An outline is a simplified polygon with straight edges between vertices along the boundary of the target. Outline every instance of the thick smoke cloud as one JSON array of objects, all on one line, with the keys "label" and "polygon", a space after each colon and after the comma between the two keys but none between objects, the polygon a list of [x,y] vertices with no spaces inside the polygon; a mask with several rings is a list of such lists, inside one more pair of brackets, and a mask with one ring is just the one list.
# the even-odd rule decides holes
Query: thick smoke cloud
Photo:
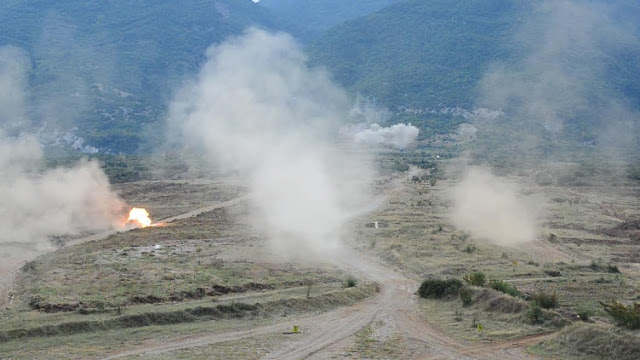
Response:
[{"label": "thick smoke cloud", "polygon": [[359,144],[374,145],[381,145],[394,147],[399,149],[403,149],[415,142],[419,133],[419,129],[411,124],[400,123],[387,127],[383,127],[377,124],[370,125],[369,128],[363,129],[355,133],[353,136],[354,141]]},{"label": "thick smoke cloud", "polygon": [[19,49],[11,47],[2,47],[0,51],[0,129],[0,200],[0,246],[16,245],[43,248],[49,247],[48,237],[56,235],[72,235],[111,227],[119,221],[123,211],[124,204],[111,189],[107,178],[95,161],[82,161],[70,168],[58,168],[45,170],[42,162],[43,151],[36,137],[29,134],[21,134],[19,125],[27,120],[25,105],[28,101],[27,83],[29,64],[28,57]]},{"label": "thick smoke cloud", "polygon": [[538,222],[541,206],[533,199],[522,196],[517,185],[505,179],[496,176],[486,169],[478,167],[470,167],[466,171],[461,182],[453,189],[452,200],[453,198],[452,222],[460,229],[469,233],[477,239],[503,246],[512,246],[536,240]]},{"label": "thick smoke cloud", "polygon": [[208,59],[195,80],[185,86],[176,97],[172,105],[169,120],[170,127],[178,128],[188,146],[202,149],[216,166],[240,173],[249,183],[256,222],[282,250],[304,251],[309,250],[322,251],[337,247],[340,227],[363,201],[371,174],[368,160],[335,144],[334,140],[342,121],[349,116],[351,101],[345,92],[330,81],[323,71],[308,68],[301,48],[287,34],[272,34],[254,29],[239,37],[231,39],[207,50]]}]

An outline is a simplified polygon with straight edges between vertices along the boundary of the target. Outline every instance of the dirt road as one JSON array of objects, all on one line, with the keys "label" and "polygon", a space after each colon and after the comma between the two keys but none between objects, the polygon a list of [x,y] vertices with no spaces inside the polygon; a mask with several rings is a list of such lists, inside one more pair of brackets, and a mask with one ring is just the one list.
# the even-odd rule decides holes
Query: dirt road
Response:
[{"label": "dirt road", "polygon": [[359,331],[374,323],[383,325],[376,331],[391,334],[400,334],[411,345],[398,357],[449,359],[532,359],[520,349],[536,343],[549,335],[534,336],[491,344],[475,344],[460,342],[447,336],[436,327],[420,318],[418,308],[418,300],[415,294],[418,285],[417,281],[376,262],[353,250],[343,249],[335,258],[336,264],[357,276],[377,282],[381,287],[380,294],[373,299],[351,306],[341,308],[318,315],[289,318],[285,322],[251,329],[180,338],[157,345],[144,345],[139,348],[104,358],[113,359],[143,354],[150,355],[176,350],[196,347],[270,334],[277,334],[290,329],[291,324],[298,324],[310,335],[287,343],[282,348],[264,357],[268,359],[327,359],[341,353],[352,343],[353,337]]}]

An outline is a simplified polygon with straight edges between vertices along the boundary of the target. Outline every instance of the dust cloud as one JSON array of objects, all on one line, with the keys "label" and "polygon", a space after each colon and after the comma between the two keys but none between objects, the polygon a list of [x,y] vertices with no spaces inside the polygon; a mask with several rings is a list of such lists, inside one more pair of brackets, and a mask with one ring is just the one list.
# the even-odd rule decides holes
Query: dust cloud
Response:
[{"label": "dust cloud", "polygon": [[461,181],[452,191],[453,207],[451,213],[452,222],[461,230],[469,233],[475,238],[479,240],[502,246],[514,246],[536,240],[538,221],[542,207],[538,200],[523,196],[517,184],[495,175],[485,168],[472,166],[467,169]]},{"label": "dust cloud", "polygon": [[171,137],[177,133],[186,146],[203,151],[211,160],[213,166],[240,174],[249,185],[251,202],[256,225],[268,235],[273,245],[282,252],[303,254],[330,251],[339,247],[339,235],[341,226],[367,202],[373,172],[370,159],[366,152],[354,151],[353,144],[337,143],[338,133],[353,106],[353,102],[344,90],[335,85],[324,71],[308,67],[302,49],[290,36],[283,33],[272,34],[261,30],[251,29],[241,36],[230,39],[209,49],[206,62],[197,76],[180,90],[170,108],[169,125]]},{"label": "dust cloud", "polygon": [[23,51],[14,47],[1,47],[0,52],[0,145],[0,217],[0,242],[3,257],[24,256],[23,252],[47,249],[53,246],[48,239],[52,236],[72,235],[113,227],[119,220],[125,205],[112,190],[107,178],[96,161],[83,160],[70,167],[60,167],[47,169],[43,161],[43,150],[36,135],[24,133],[20,129],[29,122],[26,109],[29,99],[28,84],[29,60]]},{"label": "dust cloud", "polygon": [[571,0],[546,0],[531,4],[534,8],[509,41],[513,45],[516,58],[512,61],[493,63],[479,83],[477,105],[504,111],[506,121],[498,124],[483,124],[503,129],[499,133],[505,135],[500,140],[523,160],[534,154],[549,154],[548,148],[571,141],[575,145],[589,145],[597,147],[599,153],[616,149],[611,155],[621,155],[637,148],[638,138],[637,120],[640,116],[625,93],[634,87],[623,78],[612,79],[610,73],[617,71],[627,71],[623,62],[638,56],[640,49],[640,42],[632,27],[627,25],[623,19],[616,15],[620,6],[614,2],[606,3]]}]

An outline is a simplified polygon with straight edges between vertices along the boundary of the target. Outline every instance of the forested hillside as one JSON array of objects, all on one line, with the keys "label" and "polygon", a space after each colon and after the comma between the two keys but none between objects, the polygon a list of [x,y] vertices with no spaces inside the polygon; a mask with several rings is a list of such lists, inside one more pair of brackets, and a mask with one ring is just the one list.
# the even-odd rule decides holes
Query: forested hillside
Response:
[{"label": "forested hillside", "polygon": [[[337,80],[349,88],[394,109],[399,107],[414,108],[473,107],[476,101],[478,84],[493,63],[500,62],[513,64],[525,57],[530,43],[514,36],[530,17],[538,1],[467,0],[461,1],[429,0],[409,0],[388,7],[376,13],[334,27],[308,48],[314,64],[327,66]],[[604,86],[623,93],[640,106],[640,72],[638,65],[640,50],[631,42],[606,53],[607,84],[592,87]],[[639,21],[631,14],[640,14],[638,5],[631,1],[619,1],[612,14],[623,25],[637,28]],[[561,55],[578,66],[591,61],[590,54],[568,49]]]},{"label": "forested hillside", "polygon": [[65,129],[77,127],[76,133],[92,145],[103,150],[133,152],[152,133],[162,134],[160,122],[164,117],[163,111],[178,83],[187,75],[193,74],[204,59],[205,51],[209,46],[243,30],[249,26],[257,26],[274,29],[280,27],[267,10],[249,0],[185,1],[155,0],[118,1],[42,0],[10,0],[0,3],[0,46],[10,45],[25,50],[31,63],[29,71],[30,117],[39,126],[45,123]]}]

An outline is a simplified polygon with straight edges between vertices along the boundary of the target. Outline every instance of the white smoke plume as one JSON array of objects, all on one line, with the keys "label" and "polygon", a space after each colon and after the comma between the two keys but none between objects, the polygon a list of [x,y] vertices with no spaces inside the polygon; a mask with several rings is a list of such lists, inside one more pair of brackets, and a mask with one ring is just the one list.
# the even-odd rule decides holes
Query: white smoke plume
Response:
[{"label": "white smoke plume", "polygon": [[389,127],[383,127],[375,123],[366,128],[358,131],[352,137],[357,144],[363,144],[376,146],[378,145],[396,147],[394,148],[403,149],[415,142],[419,133],[419,129],[411,124],[406,124],[402,123],[393,125]]},{"label": "white smoke plume", "polygon": [[471,167],[466,170],[462,180],[453,190],[452,197],[453,205],[451,214],[452,222],[460,229],[480,240],[503,246],[514,246],[535,240],[537,233],[538,219],[540,215],[541,206],[533,199],[524,197],[516,184],[494,175],[489,171],[480,167]]},{"label": "white smoke plume", "polygon": [[242,174],[249,184],[256,222],[281,249],[303,252],[308,250],[323,251],[338,247],[338,234],[342,225],[362,202],[372,172],[368,160],[336,145],[334,141],[341,122],[349,116],[350,100],[345,92],[330,81],[326,73],[308,67],[301,49],[290,36],[281,33],[275,34],[253,29],[241,36],[212,47],[207,52],[208,59],[195,80],[181,90],[172,103],[169,119],[170,127],[178,127],[187,145],[204,150],[216,166]]},{"label": "white smoke plume", "polygon": [[[20,134],[19,125],[26,120],[25,105],[28,101],[27,83],[29,64],[28,58],[19,49],[11,47],[1,47],[0,53],[0,151],[0,246],[43,248],[51,246],[47,238],[56,235],[72,235],[84,232],[109,228],[117,223],[125,205],[111,189],[107,177],[95,161],[82,161],[70,168],[44,169],[42,161],[43,151],[36,137],[29,134]],[[13,135],[7,132],[9,130],[17,135]]]}]

